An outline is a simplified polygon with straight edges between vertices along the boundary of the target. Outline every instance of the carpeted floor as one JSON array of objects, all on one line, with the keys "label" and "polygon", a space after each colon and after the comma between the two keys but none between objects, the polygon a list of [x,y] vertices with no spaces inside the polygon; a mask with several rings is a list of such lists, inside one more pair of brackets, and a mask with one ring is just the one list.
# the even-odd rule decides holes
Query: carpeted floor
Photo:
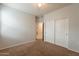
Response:
[{"label": "carpeted floor", "polygon": [[28,43],[18,46],[6,49],[2,50],[0,50],[0,55],[2,56],[6,56],[4,55],[9,56],[79,56],[79,53],[74,52],[62,47],[58,46],[54,44],[48,43],[50,42],[45,42],[37,40],[36,41]]}]

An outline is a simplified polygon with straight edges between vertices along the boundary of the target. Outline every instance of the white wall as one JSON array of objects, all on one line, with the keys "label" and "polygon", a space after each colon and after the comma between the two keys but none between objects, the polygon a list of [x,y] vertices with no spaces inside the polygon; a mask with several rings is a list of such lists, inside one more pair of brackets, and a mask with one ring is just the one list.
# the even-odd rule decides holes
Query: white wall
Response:
[{"label": "white wall", "polygon": [[2,22],[1,27],[1,33],[2,39],[0,39],[0,49],[1,49],[14,46],[17,45],[29,42],[35,40],[35,16],[22,12],[18,10],[7,7],[3,7],[1,11],[1,24]]},{"label": "white wall", "polygon": [[[49,18],[52,17],[51,20],[56,20],[66,18],[64,19],[69,19],[69,37],[68,44],[68,48],[73,50],[79,52],[79,4],[73,4],[71,5],[70,5],[61,9],[55,11],[47,14],[45,15],[44,16],[45,20],[44,18],[45,21],[46,17],[50,17]],[[50,32],[49,28],[48,31]],[[49,20],[50,19],[48,19],[48,20]],[[50,33],[50,35],[51,35],[51,34]],[[52,37],[52,39],[53,39],[53,38]]]},{"label": "white wall", "polygon": [[[1,30],[1,4],[0,6],[0,28]],[[0,31],[0,32],[1,32],[2,31]]]},{"label": "white wall", "polygon": [[1,38],[1,3],[0,5],[0,40]]}]

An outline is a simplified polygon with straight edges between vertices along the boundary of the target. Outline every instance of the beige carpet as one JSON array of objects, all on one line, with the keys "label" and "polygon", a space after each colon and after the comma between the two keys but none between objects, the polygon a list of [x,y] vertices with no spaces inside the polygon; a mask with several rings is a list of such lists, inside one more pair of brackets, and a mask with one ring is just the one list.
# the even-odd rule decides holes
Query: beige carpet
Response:
[{"label": "beige carpet", "polygon": [[6,49],[2,50],[0,50],[0,55],[2,56],[6,56],[4,55],[9,56],[78,56],[79,54],[79,53],[74,52],[62,47],[58,46],[54,44],[48,43],[50,42],[45,42],[37,40],[37,41],[32,42],[28,43],[18,46]]}]

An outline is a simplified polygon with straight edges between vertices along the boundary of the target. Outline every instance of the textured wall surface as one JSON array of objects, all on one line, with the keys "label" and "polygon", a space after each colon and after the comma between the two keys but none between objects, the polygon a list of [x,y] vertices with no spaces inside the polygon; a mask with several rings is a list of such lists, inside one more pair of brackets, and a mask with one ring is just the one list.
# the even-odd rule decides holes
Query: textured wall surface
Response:
[{"label": "textured wall surface", "polygon": [[18,10],[7,7],[3,6],[5,7],[2,7],[1,14],[1,36],[2,38],[0,40],[0,49],[1,49],[13,46],[21,44],[35,40],[35,16],[22,12]]}]

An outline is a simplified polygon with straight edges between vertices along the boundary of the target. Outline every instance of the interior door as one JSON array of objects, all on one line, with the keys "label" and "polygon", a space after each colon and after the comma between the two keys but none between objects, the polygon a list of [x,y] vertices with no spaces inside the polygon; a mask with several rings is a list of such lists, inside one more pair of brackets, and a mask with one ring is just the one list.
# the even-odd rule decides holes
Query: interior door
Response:
[{"label": "interior door", "polygon": [[62,46],[67,48],[68,46],[68,19],[59,19],[61,20],[56,20],[55,25],[55,44]]}]

